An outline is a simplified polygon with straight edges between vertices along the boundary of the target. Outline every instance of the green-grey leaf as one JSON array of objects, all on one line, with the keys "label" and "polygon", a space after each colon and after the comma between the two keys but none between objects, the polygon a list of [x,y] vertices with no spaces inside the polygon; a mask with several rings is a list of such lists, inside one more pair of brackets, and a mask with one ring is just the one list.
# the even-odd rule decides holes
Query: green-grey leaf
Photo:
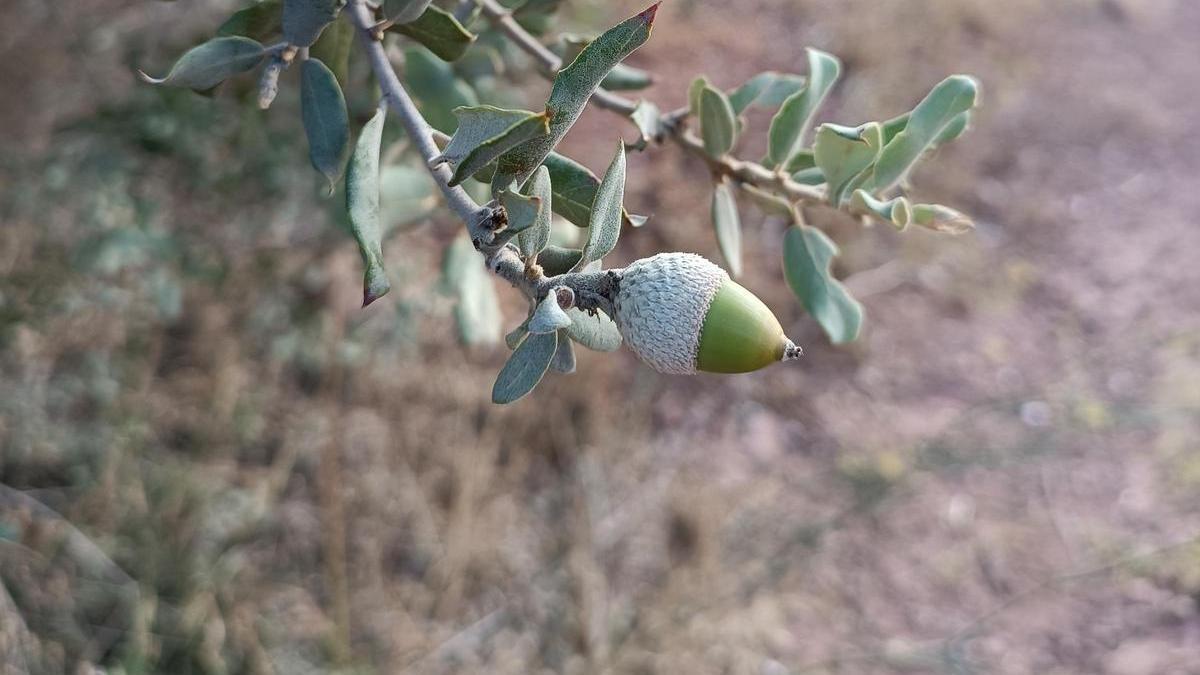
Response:
[{"label": "green-grey leaf", "polygon": [[521,110],[508,110],[486,105],[456,108],[453,113],[457,119],[457,129],[441,156],[455,166],[455,170],[450,182],[451,186],[457,185],[512,148],[534,137],[547,134],[549,130],[549,121],[545,112],[540,114]]},{"label": "green-grey leaf", "polygon": [[602,81],[600,87],[610,91],[635,91],[643,89],[654,83],[651,75],[645,71],[619,62],[611,69],[609,73]]},{"label": "green-grey leaf", "polygon": [[870,186],[873,191],[886,191],[902,180],[921,155],[943,136],[947,129],[961,125],[964,129],[967,122],[958,117],[975,106],[979,85],[973,78],[963,75],[954,75],[942,81],[913,109],[902,131],[898,132],[883,148],[877,161]]},{"label": "green-grey leaf", "polygon": [[302,116],[308,142],[311,164],[328,180],[331,193],[342,173],[348,153],[350,132],[346,104],[340,87],[334,74],[319,60],[311,58],[303,62],[301,77],[302,81],[301,92]]},{"label": "green-grey leaf", "polygon": [[825,177],[819,168],[814,166],[799,170],[791,175],[791,179],[796,182],[801,184],[815,186],[825,183]]},{"label": "green-grey leaf", "polygon": [[861,305],[852,297],[844,286],[832,276],[830,266],[832,259],[839,252],[836,246],[822,231],[796,222],[785,234],[783,260],[785,277],[791,288],[810,314],[816,319],[833,343],[840,344],[853,341],[859,333],[862,324],[863,312]]},{"label": "green-grey leaf", "polygon": [[521,341],[528,333],[527,327],[528,323],[528,317],[524,322],[508,333],[504,337],[504,341],[509,350],[513,350],[519,345]]},{"label": "green-grey leaf", "polygon": [[[568,157],[557,153],[549,153],[544,162],[552,178],[554,212],[559,214],[578,227],[589,227],[592,207],[601,182],[591,170]],[[647,218],[622,211],[624,222],[636,227],[643,225]]]},{"label": "green-grey leaf", "polygon": [[713,158],[718,158],[729,152],[735,144],[737,134],[735,114],[728,99],[724,93],[710,86],[706,86],[700,92],[700,112],[699,116],[702,138],[706,152]]},{"label": "green-grey leaf", "polygon": [[662,138],[663,132],[659,108],[652,102],[645,100],[640,100],[636,106],[630,117],[640,132],[640,137],[637,145],[638,149],[644,148],[648,142]]},{"label": "green-grey leaf", "polygon": [[539,253],[539,262],[547,276],[554,276],[566,273],[576,266],[582,256],[582,250],[566,248],[555,245],[548,245]]},{"label": "green-grey leaf", "polygon": [[505,209],[507,216],[507,225],[504,231],[513,234],[518,234],[534,226],[537,222],[541,204],[540,198],[528,196],[509,190],[504,190],[497,195],[497,199]]},{"label": "green-grey leaf", "polygon": [[748,195],[758,208],[766,214],[791,219],[795,216],[792,204],[782,197],[775,194],[749,184],[741,184],[740,188]]},{"label": "green-grey leaf", "polygon": [[[640,90],[652,84],[652,78],[647,72],[619,62],[610,71],[601,82],[600,86],[610,91],[619,91]],[[576,34],[565,33],[560,36],[560,44],[557,50],[564,64],[568,64],[575,60],[579,53],[594,39]]]},{"label": "green-grey leaf", "polygon": [[461,235],[447,248],[443,265],[444,284],[458,297],[455,314],[461,341],[468,345],[490,345],[499,342],[502,329],[502,318],[492,276],[487,271],[480,256],[466,235]]},{"label": "green-grey leaf", "polygon": [[594,261],[598,261],[614,249],[618,239],[622,222],[622,203],[624,194],[626,161],[623,144],[618,144],[617,152],[599,186],[592,207],[589,223],[589,235],[580,260],[573,269],[578,270]]},{"label": "green-grey leaf", "polygon": [[347,20],[339,20],[330,25],[312,47],[310,55],[328,66],[340,83],[346,83],[349,69],[349,58],[354,39],[354,26]]},{"label": "green-grey leaf", "polygon": [[816,163],[813,150],[802,150],[798,152],[784,165],[783,170],[789,174],[798,172],[816,167]]},{"label": "green-grey leaf", "polygon": [[[932,149],[956,139],[969,128],[972,112],[966,111],[956,116],[954,120],[944,128],[943,132],[933,141]],[[883,138],[885,145],[889,142],[905,128],[912,112],[907,112],[901,115],[881,123],[883,128]]]},{"label": "green-grey leaf", "polygon": [[476,38],[450,13],[436,6],[431,5],[413,22],[392,24],[388,32],[396,32],[418,41],[444,61],[455,61],[464,55]]},{"label": "green-grey leaf", "polygon": [[309,47],[315,43],[325,28],[336,19],[341,9],[345,5],[345,0],[284,0],[282,22],[283,39],[290,44],[299,47]]},{"label": "green-grey leaf", "polygon": [[964,133],[969,127],[972,111],[966,111],[956,116],[950,123],[945,126],[932,143],[932,147],[936,148],[944,144],[956,139]]},{"label": "green-grey leaf", "polygon": [[383,265],[382,230],[380,219],[380,175],[379,164],[381,140],[386,114],[386,106],[381,106],[362,129],[347,171],[346,187],[347,207],[352,230],[365,265],[363,303],[364,307],[390,291],[390,284]]},{"label": "green-grey leaf", "polygon": [[871,122],[855,128],[823,123],[818,129],[813,149],[813,157],[827,184],[827,199],[832,206],[838,207],[848,195],[848,188],[857,176],[872,165],[878,156],[882,145],[882,131],[879,123]]},{"label": "green-grey leaf", "polygon": [[203,92],[211,89],[230,77],[253,68],[262,61],[266,53],[264,47],[254,40],[243,37],[219,37],[193,48],[184,54],[174,65],[168,74],[162,78],[154,78],[139,70],[142,79],[151,84],[181,87]]},{"label": "green-grey leaf", "polygon": [[518,400],[533,390],[543,377],[557,349],[557,331],[546,334],[538,335],[530,334],[517,347],[498,375],[492,390],[492,399],[494,403],[505,404]]},{"label": "green-grey leaf", "polygon": [[474,92],[467,84],[456,77],[450,65],[435,56],[425,47],[411,47],[404,50],[405,60],[405,83],[416,100],[420,111],[432,127],[446,133],[453,133],[458,125],[452,110],[460,107],[477,105],[478,101]]},{"label": "green-grey leaf", "polygon": [[424,167],[402,164],[384,167],[381,171],[380,185],[381,199],[381,222],[387,231],[424,219],[437,207],[437,198],[436,187],[428,171]]},{"label": "green-grey leaf", "polygon": [[912,223],[931,230],[949,234],[962,234],[974,229],[975,225],[969,217],[962,213],[951,208],[938,204],[914,204],[912,208]]},{"label": "green-grey leaf", "polygon": [[279,34],[282,29],[282,0],[262,0],[250,6],[236,12],[218,28],[217,35],[221,37],[240,36],[250,38],[259,42],[263,42],[272,36]]},{"label": "green-grey leaf", "polygon": [[775,108],[790,96],[803,88],[806,81],[803,76],[767,71],[754,76],[730,94],[730,102],[736,114],[741,114],[752,105],[764,108]]},{"label": "green-grey leaf", "polygon": [[704,89],[712,85],[705,76],[698,76],[692,80],[689,86],[688,93],[689,113],[697,117],[700,113],[701,95]]},{"label": "green-grey leaf", "polygon": [[530,195],[539,200],[537,215],[533,226],[518,234],[518,244],[522,254],[528,258],[539,254],[548,244],[550,238],[552,221],[553,192],[552,183],[548,169],[544,165],[538,169],[528,186]]},{"label": "green-grey leaf", "polygon": [[591,350],[603,352],[611,352],[619,348],[622,342],[622,337],[616,325],[609,316],[600,311],[590,314],[577,308],[566,310],[572,321],[571,325],[565,329],[572,340]]},{"label": "green-grey leaf", "polygon": [[840,62],[831,55],[811,48],[806,50],[809,64],[809,73],[805,87],[785,99],[769,125],[768,162],[773,167],[784,165],[803,148],[804,138],[819,107],[838,78],[840,71]]},{"label": "green-grey leaf", "polygon": [[543,334],[552,332],[568,327],[571,323],[571,319],[559,305],[555,293],[551,292],[539,302],[536,308],[530,317],[527,327],[528,332],[535,334]]},{"label": "green-grey leaf", "polygon": [[723,180],[714,186],[711,208],[711,217],[714,225],[717,241],[722,255],[728,264],[730,275],[735,278],[740,276],[742,272],[741,233],[740,220],[734,195],[728,182]]},{"label": "green-grey leaf", "polygon": [[550,118],[550,133],[533,139],[504,154],[498,164],[497,176],[505,185],[510,175],[520,186],[537,169],[578,118],[592,94],[611,69],[648,39],[658,5],[656,4],[605,32],[588,44],[574,60],[557,74],[546,107],[546,112]]},{"label": "green-grey leaf", "polygon": [[912,208],[908,200],[904,197],[898,197],[888,200],[877,199],[864,189],[856,189],[850,199],[848,207],[851,213],[857,215],[869,215],[892,225],[899,231],[905,230],[912,219]]},{"label": "green-grey leaf", "polygon": [[419,20],[431,5],[431,0],[386,0],[383,4],[384,16],[397,24],[405,24]]},{"label": "green-grey leaf", "polygon": [[559,330],[558,335],[557,348],[554,357],[551,362],[550,367],[554,371],[565,374],[569,374],[575,372],[576,368],[576,359],[572,342],[569,338],[568,334],[566,330]]}]

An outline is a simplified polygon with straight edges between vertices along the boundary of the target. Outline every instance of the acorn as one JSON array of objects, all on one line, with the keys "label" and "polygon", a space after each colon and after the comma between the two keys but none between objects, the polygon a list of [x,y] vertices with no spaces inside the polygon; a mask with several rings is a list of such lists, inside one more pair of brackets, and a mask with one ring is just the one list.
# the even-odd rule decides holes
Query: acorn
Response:
[{"label": "acorn", "polygon": [[620,273],[614,304],[615,321],[624,339],[641,359],[658,371],[673,374],[692,374],[698,371],[721,373],[739,373],[757,370],[773,363],[798,358],[803,351],[786,337],[778,320],[767,306],[748,290],[732,280],[724,270],[699,255],[687,253],[664,253],[633,262]]}]

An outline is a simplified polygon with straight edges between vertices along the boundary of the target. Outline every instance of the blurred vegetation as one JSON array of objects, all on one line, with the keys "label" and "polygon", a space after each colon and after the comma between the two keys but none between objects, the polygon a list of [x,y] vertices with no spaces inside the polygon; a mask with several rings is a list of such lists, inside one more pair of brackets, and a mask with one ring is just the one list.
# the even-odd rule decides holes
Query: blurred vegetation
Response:
[{"label": "blurred vegetation", "polygon": [[[655,97],[679,104],[697,71],[726,88],[765,68],[794,69],[808,43],[841,55],[852,73],[832,104],[886,118],[950,70],[980,73],[987,99],[976,129],[914,182],[981,217],[979,236],[949,246],[927,234],[902,240],[882,230],[847,248],[845,267],[873,317],[861,345],[835,350],[792,303],[775,267],[779,223],[746,223],[747,279],[806,345],[804,365],[748,378],[660,378],[623,353],[583,355],[576,381],[556,381],[509,411],[486,401],[503,350],[464,350],[453,341],[452,302],[437,283],[440,252],[458,233],[417,191],[391,209],[415,216],[395,235],[388,259],[395,290],[362,312],[358,255],[304,158],[292,72],[269,115],[254,110],[249,82],[208,97],[135,85],[131,68],[164,62],[217,26],[236,3],[100,0],[84,9],[17,0],[0,10],[10,30],[0,47],[0,240],[0,673],[534,673],[1060,672],[1125,674],[1191,672],[1198,668],[1200,503],[1200,281],[1194,225],[1198,94],[1185,83],[1200,63],[1194,6],[1167,2],[963,3],[768,2],[667,6],[638,65],[656,74]],[[705,172],[665,148],[630,157],[631,207],[657,216],[618,250],[625,260],[661,249],[717,251],[706,226]],[[611,152],[612,118],[589,111],[568,143],[595,167]],[[634,7],[570,5],[568,28],[588,28]],[[923,31],[884,30],[921,15]]]}]

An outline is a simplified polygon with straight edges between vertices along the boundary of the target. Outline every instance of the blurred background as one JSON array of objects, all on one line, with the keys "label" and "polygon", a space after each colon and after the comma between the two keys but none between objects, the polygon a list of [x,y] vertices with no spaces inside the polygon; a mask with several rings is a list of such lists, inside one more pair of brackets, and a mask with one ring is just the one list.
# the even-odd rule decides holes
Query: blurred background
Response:
[{"label": "blurred background", "polygon": [[[821,220],[844,250],[837,267],[868,310],[864,337],[849,348],[832,348],[788,291],[778,268],[783,224],[743,208],[748,285],[772,307],[807,354],[799,363],[742,376],[660,377],[629,354],[581,352],[575,376],[550,376],[531,396],[505,408],[489,403],[490,385],[508,350],[458,345],[451,297],[438,280],[443,250],[461,228],[421,189],[388,203],[401,227],[386,247],[393,293],[362,310],[358,251],[337,226],[341,197],[325,199],[305,154],[293,71],[268,114],[253,107],[253,77],[226,86],[212,98],[137,84],[136,66],[158,73],[242,5],[232,0],[5,1],[0,8],[0,475],[0,674],[19,673],[1029,673],[1200,674],[1200,189],[1199,4],[1182,0],[810,0],[668,1],[650,42],[629,60],[657,76],[647,94],[666,110],[683,104],[691,77],[703,73],[728,90],[763,69],[803,72],[805,45],[838,54],[846,68],[820,119],[852,124],[905,112],[948,73],[976,74],[985,96],[972,130],[916,172],[914,194],[973,214],[979,230],[962,238]],[[630,156],[628,207],[653,221],[623,235],[611,265],[670,249],[716,257],[705,166],[668,145]],[[624,124],[604,111],[588,111],[563,147],[600,173]],[[642,7],[625,0],[564,5],[562,28],[593,33]],[[549,85],[529,75],[497,87],[526,108],[541,105]],[[762,156],[768,114],[752,114],[739,155]],[[523,318],[515,293],[499,287],[507,331]],[[349,96],[357,114],[370,106],[370,90]]]}]

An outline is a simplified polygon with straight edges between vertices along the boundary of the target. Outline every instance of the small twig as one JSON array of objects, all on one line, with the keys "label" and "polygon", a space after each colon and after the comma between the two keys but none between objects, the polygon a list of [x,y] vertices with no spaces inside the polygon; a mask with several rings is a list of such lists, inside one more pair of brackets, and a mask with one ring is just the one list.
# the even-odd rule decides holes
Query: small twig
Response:
[{"label": "small twig", "polygon": [[496,209],[487,205],[480,205],[460,186],[451,186],[452,169],[445,163],[435,161],[442,154],[435,139],[446,138],[431,128],[419,111],[397,76],[383,45],[372,33],[376,23],[365,0],[352,0],[347,10],[358,30],[360,41],[367,54],[385,100],[400,119],[410,139],[451,209],[466,226],[473,244],[484,256],[489,269],[507,281],[532,300],[542,299],[553,287],[566,286],[575,292],[579,309],[588,310],[600,309],[612,313],[611,299],[620,270],[569,273],[552,277],[526,275],[526,264],[515,248],[507,244],[509,237],[504,235]]},{"label": "small twig", "polygon": [[[731,157],[711,158],[705,150],[702,141],[688,130],[682,122],[689,112],[685,107],[660,116],[660,126],[668,131],[667,137],[689,153],[703,159],[717,175],[727,175],[744,182],[782,194],[791,200],[808,204],[822,203],[824,193],[821,189],[795,182],[782,172],[773,172],[758,164],[742,161]],[[509,11],[494,0],[480,0],[480,5],[485,16],[517,46],[535,59],[542,67],[542,74],[550,80],[561,66],[561,60],[517,23]],[[637,107],[637,102],[603,89],[597,89],[591,99],[598,107],[629,117]]]},{"label": "small twig", "polygon": [[267,110],[271,105],[278,94],[279,84],[279,77],[288,64],[280,53],[275,53],[266,67],[263,71],[259,84],[258,104],[261,110]]}]

